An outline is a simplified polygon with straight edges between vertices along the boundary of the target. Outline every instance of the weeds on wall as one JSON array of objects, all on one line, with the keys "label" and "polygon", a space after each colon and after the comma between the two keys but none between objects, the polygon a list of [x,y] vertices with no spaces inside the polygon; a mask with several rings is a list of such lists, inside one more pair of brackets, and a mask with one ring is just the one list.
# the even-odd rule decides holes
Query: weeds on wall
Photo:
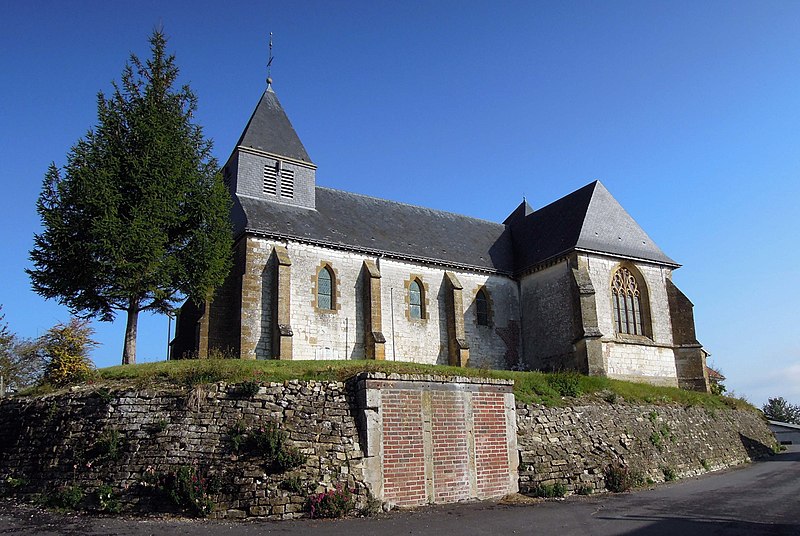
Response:
[{"label": "weeds on wall", "polygon": [[532,490],[532,494],[536,497],[549,498],[563,498],[567,493],[567,489],[566,485],[560,482],[557,482],[552,484],[539,484]]},{"label": "weeds on wall", "polygon": [[663,472],[665,482],[675,481],[678,477],[676,470],[674,468],[667,466],[662,467],[662,474]]},{"label": "weeds on wall", "polygon": [[199,517],[207,517],[214,509],[215,505],[212,496],[221,492],[222,488],[222,480],[216,475],[209,475],[208,471],[195,465],[183,465],[168,473],[158,474],[151,466],[146,469],[139,484],[145,491],[153,491],[165,495],[177,507]]},{"label": "weeds on wall", "polygon": [[251,398],[258,394],[261,386],[259,381],[251,380],[247,380],[238,384],[235,389],[235,394],[242,398]]},{"label": "weeds on wall", "polygon": [[288,438],[285,432],[279,428],[277,424],[268,420],[258,427],[247,427],[242,421],[238,421],[227,431],[232,450],[237,453],[262,458],[266,469],[279,473],[291,470],[304,464],[307,457],[295,447],[290,446],[287,442]]},{"label": "weeds on wall", "polygon": [[126,444],[125,437],[119,430],[111,428],[104,431],[97,440],[91,450],[91,454],[95,459],[116,461],[122,457]]},{"label": "weeds on wall", "polygon": [[639,471],[630,468],[619,463],[608,465],[604,471],[605,487],[612,492],[624,492],[636,487],[644,485],[645,481],[644,475]]},{"label": "weeds on wall", "polygon": [[94,496],[98,511],[106,513],[119,513],[122,508],[122,504],[118,497],[116,496],[112,487],[107,484],[102,484],[94,491]]},{"label": "weeds on wall", "polygon": [[592,486],[588,485],[582,485],[578,487],[574,490],[577,495],[587,496],[593,494],[594,490]]},{"label": "weeds on wall", "polygon": [[71,510],[77,510],[82,504],[85,494],[83,488],[77,484],[59,487],[55,492],[47,495],[44,499],[46,505],[57,508],[61,508]]},{"label": "weeds on wall", "polygon": [[312,518],[337,518],[344,517],[354,509],[355,502],[353,491],[339,484],[335,488],[322,493],[310,495],[308,502],[308,509]]}]

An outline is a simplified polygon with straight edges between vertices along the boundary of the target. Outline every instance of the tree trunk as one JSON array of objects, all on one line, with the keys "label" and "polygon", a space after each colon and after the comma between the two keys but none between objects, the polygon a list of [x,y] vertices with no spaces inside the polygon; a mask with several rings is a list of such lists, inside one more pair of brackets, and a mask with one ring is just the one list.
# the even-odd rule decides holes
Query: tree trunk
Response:
[{"label": "tree trunk", "polygon": [[124,347],[122,359],[122,364],[135,364],[136,360],[136,344],[139,308],[133,305],[127,310],[127,321],[125,335]]}]

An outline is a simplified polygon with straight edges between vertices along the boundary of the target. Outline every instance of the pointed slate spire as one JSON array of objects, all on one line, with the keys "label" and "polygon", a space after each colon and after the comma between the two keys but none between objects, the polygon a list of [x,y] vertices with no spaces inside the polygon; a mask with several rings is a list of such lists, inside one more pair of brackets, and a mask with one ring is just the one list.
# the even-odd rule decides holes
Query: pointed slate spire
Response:
[{"label": "pointed slate spire", "polygon": [[248,147],[274,155],[282,157],[286,157],[311,164],[312,162],[305,148],[297,135],[273,90],[270,86],[263,94],[239,140],[237,146]]}]

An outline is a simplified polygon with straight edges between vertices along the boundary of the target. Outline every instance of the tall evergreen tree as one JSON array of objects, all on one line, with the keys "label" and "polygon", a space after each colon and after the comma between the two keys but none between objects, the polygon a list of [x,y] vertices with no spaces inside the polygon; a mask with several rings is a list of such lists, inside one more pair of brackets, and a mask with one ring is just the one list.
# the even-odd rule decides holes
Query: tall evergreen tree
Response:
[{"label": "tall evergreen tree", "polygon": [[34,290],[47,298],[55,298],[83,318],[95,317],[111,322],[119,310],[128,314],[122,363],[135,363],[138,313],[142,311],[170,312],[178,301],[186,297],[199,301],[208,297],[227,275],[231,248],[230,197],[223,184],[216,159],[211,156],[212,145],[192,119],[198,101],[189,86],[175,87],[179,71],[174,56],[166,53],[166,36],[159,30],[150,36],[151,57],[144,62],[132,54],[110,98],[98,93],[97,125],[72,147],[62,170],[50,164],[37,205],[44,231],[36,235],[30,256],[35,269],[28,270]]}]

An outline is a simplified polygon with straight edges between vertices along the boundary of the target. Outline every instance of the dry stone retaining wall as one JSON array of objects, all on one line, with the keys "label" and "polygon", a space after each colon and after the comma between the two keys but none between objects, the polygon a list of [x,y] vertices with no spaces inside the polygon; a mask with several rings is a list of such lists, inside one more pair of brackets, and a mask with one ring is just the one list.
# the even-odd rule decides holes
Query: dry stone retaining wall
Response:
[{"label": "dry stone retaining wall", "polygon": [[[344,383],[291,381],[284,384],[268,384],[252,397],[242,396],[233,385],[217,384],[185,390],[124,389],[111,392],[83,389],[72,393],[31,398],[2,399],[0,405],[0,477],[4,483],[10,477],[23,479],[27,482],[19,492],[40,492],[77,484],[87,491],[109,484],[125,503],[141,510],[162,508],[169,502],[154,496],[146,484],[148,476],[164,474],[181,466],[195,466],[223,481],[222,490],[211,498],[217,505],[215,516],[224,517],[266,516],[273,518],[292,518],[305,511],[305,492],[320,493],[339,484],[355,491],[357,504],[364,505],[367,495],[361,472],[361,452],[350,399]],[[260,458],[234,452],[229,429],[240,422],[243,426],[259,427],[273,421],[288,435],[288,444],[308,455],[304,464],[289,472],[272,474]],[[112,431],[121,439],[120,456],[116,461],[97,456],[97,444]],[[288,490],[285,481],[297,476],[304,490]]]},{"label": "dry stone retaining wall", "polygon": [[[182,466],[198,467],[224,484],[211,497],[216,506],[213,516],[291,518],[304,514],[308,495],[343,486],[354,491],[356,505],[367,506],[370,494],[380,500],[407,505],[493,497],[514,491],[531,492],[540,484],[566,483],[568,491],[605,488],[603,472],[610,464],[621,463],[655,481],[664,480],[666,468],[678,476],[687,476],[744,462],[770,452],[776,441],[758,412],[739,410],[711,410],[693,407],[615,404],[600,400],[574,402],[572,406],[553,408],[515,403],[510,384],[500,380],[363,374],[349,382],[291,382],[263,385],[256,394],[243,394],[239,386],[218,383],[190,389],[106,389],[86,387],[69,392],[32,398],[0,399],[0,491],[30,495],[76,484],[88,492],[109,484],[130,511],[163,510],[169,503],[147,486],[148,476],[166,474]],[[235,452],[231,430],[237,426],[259,427],[274,423],[286,434],[288,444],[308,456],[301,467],[277,473],[256,456]],[[118,458],[98,455],[98,444],[117,436]]]},{"label": "dry stone retaining wall", "polygon": [[517,405],[518,427],[517,439],[520,452],[520,492],[532,492],[538,485],[560,483],[567,485],[568,492],[577,492],[581,487],[604,490],[604,470],[611,464],[621,464],[656,482],[665,480],[665,470],[679,477],[693,476],[711,470],[737,465],[771,453],[775,440],[762,417],[755,411],[725,409],[714,410],[695,407],[614,404],[598,401],[591,404],[554,408],[521,404]]}]

